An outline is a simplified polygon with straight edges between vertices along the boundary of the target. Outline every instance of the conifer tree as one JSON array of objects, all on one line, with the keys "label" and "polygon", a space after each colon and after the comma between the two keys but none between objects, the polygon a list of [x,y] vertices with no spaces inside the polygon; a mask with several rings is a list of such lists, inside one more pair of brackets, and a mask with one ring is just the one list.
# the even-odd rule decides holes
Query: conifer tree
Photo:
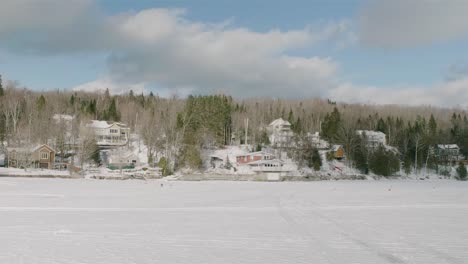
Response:
[{"label": "conifer tree", "polygon": [[2,82],[2,77],[0,74],[0,97],[4,95],[4,90]]},{"label": "conifer tree", "polygon": [[322,134],[324,138],[332,142],[334,142],[334,141],[338,135],[339,130],[342,125],[341,115],[337,108],[335,107],[334,106],[333,112],[325,116],[322,126]]},{"label": "conifer tree", "polygon": [[467,170],[463,162],[460,162],[456,170],[457,172],[457,179],[460,180],[464,181],[467,180],[468,176]]}]

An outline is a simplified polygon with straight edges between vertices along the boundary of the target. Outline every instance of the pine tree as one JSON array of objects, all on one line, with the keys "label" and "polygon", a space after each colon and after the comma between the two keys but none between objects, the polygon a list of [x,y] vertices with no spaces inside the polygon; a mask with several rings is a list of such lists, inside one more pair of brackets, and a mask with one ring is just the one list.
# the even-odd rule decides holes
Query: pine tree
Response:
[{"label": "pine tree", "polygon": [[322,134],[324,138],[332,142],[335,140],[342,125],[341,115],[337,108],[335,106],[334,109],[332,113],[326,115],[323,122],[322,127]]},{"label": "pine tree", "polygon": [[312,151],[309,164],[309,167],[312,167],[315,171],[319,171],[322,165],[322,161],[319,153],[317,149],[315,148],[313,148]]},{"label": "pine tree", "polygon": [[42,95],[37,99],[36,103],[38,111],[40,111],[44,110],[46,104],[46,100],[44,96]]},{"label": "pine tree", "polygon": [[110,97],[110,93],[108,88],[106,88],[104,95],[104,97],[107,101]]},{"label": "pine tree", "polygon": [[96,163],[94,164],[98,164],[102,161],[100,159],[99,148],[95,140],[93,142],[93,150],[94,150],[91,154],[91,160],[92,160]]},{"label": "pine tree", "polygon": [[431,114],[428,126],[429,126],[429,134],[432,136],[436,136],[437,134],[437,124],[435,119],[433,115],[434,114]]},{"label": "pine tree", "polygon": [[72,105],[72,107],[75,103],[75,101],[76,99],[74,94],[72,94],[69,101],[70,105]]},{"label": "pine tree", "polygon": [[467,170],[463,162],[460,162],[459,165],[456,170],[457,172],[457,179],[459,180],[466,181],[468,179],[468,175]]},{"label": "pine tree", "polygon": [[119,121],[120,119],[120,115],[117,110],[115,98],[112,98],[107,111],[106,113],[107,115],[107,119],[113,121]]},{"label": "pine tree", "polygon": [[370,157],[369,162],[369,167],[372,172],[378,175],[384,176],[386,177],[390,176],[394,174],[400,170],[400,163],[399,159],[397,155],[391,151],[387,150],[381,145],[378,149],[374,151]]},{"label": "pine tree", "polygon": [[167,160],[165,157],[161,157],[158,163],[158,167],[162,170],[161,171],[162,176],[167,176],[171,174],[168,161]]},{"label": "pine tree", "polygon": [[4,94],[4,90],[2,82],[2,77],[0,74],[0,96],[1,98]]}]

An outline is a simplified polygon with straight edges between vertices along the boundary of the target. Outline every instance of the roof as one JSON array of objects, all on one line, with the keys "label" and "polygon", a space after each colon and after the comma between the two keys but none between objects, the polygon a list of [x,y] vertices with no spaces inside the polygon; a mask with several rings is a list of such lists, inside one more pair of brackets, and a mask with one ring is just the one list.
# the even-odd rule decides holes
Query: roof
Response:
[{"label": "roof", "polygon": [[340,148],[342,148],[342,145],[333,145],[331,149],[333,150],[331,151],[336,151]]},{"label": "roof", "polygon": [[364,134],[365,132],[366,136],[381,136],[385,137],[385,133],[379,131],[365,130],[357,130],[356,133],[360,135]]},{"label": "roof", "polygon": [[277,119],[271,122],[269,126],[291,126],[290,122],[287,121],[282,119],[283,118],[278,118],[280,119]]},{"label": "roof", "polygon": [[32,152],[36,151],[41,148],[44,147],[48,148],[51,151],[55,152],[55,150],[46,144],[41,144],[37,145],[28,147],[8,147],[7,150],[9,152],[15,151],[18,152]]},{"label": "roof", "polygon": [[236,157],[243,156],[247,156],[262,155],[266,155],[273,156],[275,155],[264,151],[258,151],[256,152],[251,152],[239,155],[236,155]]},{"label": "roof", "polygon": [[90,123],[86,124],[87,127],[96,128],[107,128],[111,126],[106,122],[108,121],[91,120]]},{"label": "roof", "polygon": [[109,128],[114,125],[116,125],[122,127],[127,127],[127,125],[123,123],[117,122],[113,122],[109,123],[108,121],[95,120],[91,120],[90,123],[86,124],[86,127],[89,127],[99,129],[104,129]]},{"label": "roof", "polygon": [[72,121],[74,118],[74,116],[63,114],[54,114],[53,119],[57,121],[63,120],[68,121]]},{"label": "roof", "polygon": [[456,144],[439,144],[436,146],[440,149],[459,149],[459,146]]},{"label": "roof", "polygon": [[270,160],[261,160],[253,161],[246,164],[250,165],[254,165],[269,164],[275,163],[284,164],[284,162],[282,160],[278,159],[274,159]]}]

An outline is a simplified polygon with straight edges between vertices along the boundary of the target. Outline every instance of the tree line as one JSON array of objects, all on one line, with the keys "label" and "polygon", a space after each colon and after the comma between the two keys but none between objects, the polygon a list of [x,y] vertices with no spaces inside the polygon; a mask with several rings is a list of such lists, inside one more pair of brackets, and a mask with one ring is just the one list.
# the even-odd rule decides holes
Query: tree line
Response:
[{"label": "tree line", "polygon": [[[443,170],[431,151],[434,144],[457,144],[461,149],[463,155],[468,155],[468,122],[465,110],[454,108],[439,108],[430,106],[375,105],[338,103],[320,99],[235,98],[225,95],[201,95],[182,98],[176,95],[164,98],[152,93],[146,94],[136,94],[131,90],[127,94],[113,95],[107,91],[93,93],[63,90],[45,91],[40,92],[25,88],[14,82],[2,83],[0,78],[0,141],[4,144],[12,145],[46,143],[52,138],[63,138],[63,129],[58,126],[52,118],[54,114],[66,114],[75,116],[76,128],[92,119],[124,122],[135,132],[139,134],[147,147],[150,163],[155,164],[163,157],[168,173],[183,167],[202,167],[201,154],[203,149],[220,147],[230,144],[234,137],[241,143],[245,142],[246,119],[248,119],[248,143],[258,147],[268,145],[268,138],[264,128],[273,120],[281,117],[292,124],[292,129],[298,137],[305,137],[306,133],[320,132],[321,136],[333,144],[343,144],[349,165],[359,169],[363,172],[376,171],[383,175],[392,174],[393,170],[386,171],[372,165],[383,163],[371,160],[392,160],[392,164],[401,164],[406,173],[419,172],[424,169]],[[356,135],[355,130],[371,130],[380,131],[386,134],[388,145],[398,150],[394,154],[399,160],[394,160],[386,149],[377,149],[375,155],[365,148],[361,138]],[[317,167],[316,151],[307,150],[313,157],[308,159],[308,164]],[[79,128],[73,131],[78,138]]]}]

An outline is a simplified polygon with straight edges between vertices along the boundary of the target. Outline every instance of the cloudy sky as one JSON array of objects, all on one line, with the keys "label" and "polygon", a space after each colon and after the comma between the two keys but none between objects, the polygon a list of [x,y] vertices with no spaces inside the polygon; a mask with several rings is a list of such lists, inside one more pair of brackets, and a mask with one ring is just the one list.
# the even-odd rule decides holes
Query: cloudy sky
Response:
[{"label": "cloudy sky", "polygon": [[14,80],[34,90],[69,89],[93,91],[108,88],[114,93],[151,91],[162,96],[213,93],[223,92],[240,98],[262,96],[288,98],[318,97],[341,101],[386,104],[427,104],[441,106],[468,106],[468,98],[468,0],[303,0],[281,1],[258,0],[52,0],[0,0],[0,73],[6,80]]}]

